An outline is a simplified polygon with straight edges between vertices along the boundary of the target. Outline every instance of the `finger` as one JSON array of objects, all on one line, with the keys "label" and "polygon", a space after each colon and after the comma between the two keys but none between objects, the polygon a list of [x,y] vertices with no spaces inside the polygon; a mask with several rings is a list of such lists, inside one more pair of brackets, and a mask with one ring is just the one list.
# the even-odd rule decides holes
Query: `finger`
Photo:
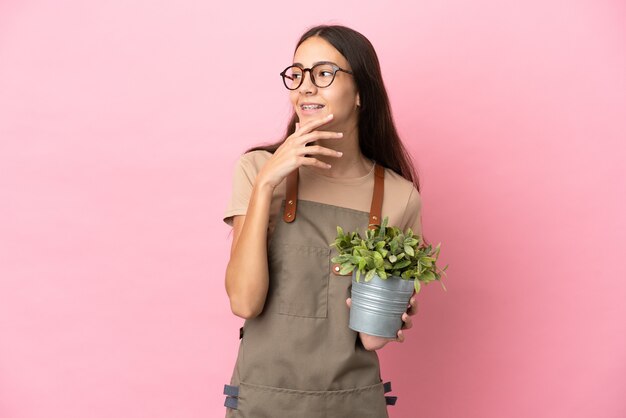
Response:
[{"label": "finger", "polygon": [[343,137],[343,132],[325,131],[315,131],[310,133],[300,134],[297,140],[303,144],[307,144],[311,142],[315,141],[319,139],[338,139]]},{"label": "finger", "polygon": [[333,118],[333,114],[330,114],[325,117],[317,119],[315,119],[302,125],[303,134],[304,133],[312,132],[315,129],[325,124],[330,122]]},{"label": "finger", "polygon": [[408,314],[407,313],[403,313],[402,319],[404,322],[402,326],[402,329],[409,329],[413,326],[412,321],[412,320]]},{"label": "finger", "polygon": [[324,155],[334,157],[340,157],[344,154],[339,151],[318,145],[308,146],[303,148],[298,151],[306,154],[303,155],[317,154]]},{"label": "finger", "polygon": [[415,297],[416,296],[413,296],[410,301],[407,312],[410,315],[414,315],[416,314],[418,309],[417,306],[417,301]]},{"label": "finger", "polygon": [[405,338],[404,333],[403,334],[402,330],[399,330],[397,334],[398,336],[396,340],[396,341],[401,343],[404,342]]},{"label": "finger", "polygon": [[297,131],[299,128],[299,124],[297,121],[295,124],[295,130]]},{"label": "finger", "polygon": [[326,168],[326,169],[331,167],[331,165],[311,157],[299,157],[303,159],[299,160],[300,165],[315,166],[321,168]]},{"label": "finger", "polygon": [[349,308],[350,306],[351,308],[351,298],[347,298],[346,301],[346,302]]}]

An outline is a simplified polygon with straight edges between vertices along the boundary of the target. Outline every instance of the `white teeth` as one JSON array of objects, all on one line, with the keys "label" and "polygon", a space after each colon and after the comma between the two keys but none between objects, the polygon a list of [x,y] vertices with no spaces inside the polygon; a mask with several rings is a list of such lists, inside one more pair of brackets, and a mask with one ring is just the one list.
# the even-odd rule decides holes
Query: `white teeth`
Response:
[{"label": "white teeth", "polygon": [[322,105],[303,105],[301,106],[303,110],[307,110],[320,109],[324,106]]}]

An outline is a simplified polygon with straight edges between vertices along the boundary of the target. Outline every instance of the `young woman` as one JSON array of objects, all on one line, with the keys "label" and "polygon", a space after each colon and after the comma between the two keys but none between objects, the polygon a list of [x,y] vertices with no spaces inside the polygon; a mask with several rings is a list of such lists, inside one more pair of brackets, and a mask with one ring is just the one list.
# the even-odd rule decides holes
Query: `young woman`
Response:
[{"label": "young woman", "polygon": [[[389,216],[389,224],[421,234],[419,182],[394,126],[377,56],[370,42],[360,33],[343,26],[318,26],[306,31],[297,44],[292,63],[281,74],[294,111],[284,138],[276,144],[249,149],[238,161],[234,174],[232,198],[223,218],[234,230],[230,258],[226,272],[226,288],[233,314],[245,318],[237,360],[229,385],[225,385],[227,417],[388,417],[386,405],[395,403],[395,397],[384,395],[391,390],[390,383],[382,383],[376,351],[391,341],[404,342],[402,329],[396,339],[386,339],[352,331],[348,328],[351,275],[340,275],[330,259],[336,255],[330,246],[340,225],[345,231],[364,230]],[[405,330],[411,327],[417,304],[414,295],[403,318]]]}]

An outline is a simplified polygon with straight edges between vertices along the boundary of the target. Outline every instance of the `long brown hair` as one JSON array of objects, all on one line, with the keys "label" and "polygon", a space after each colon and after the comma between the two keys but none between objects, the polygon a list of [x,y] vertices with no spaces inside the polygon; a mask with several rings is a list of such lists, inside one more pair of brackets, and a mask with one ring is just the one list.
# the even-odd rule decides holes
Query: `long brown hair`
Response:
[{"label": "long brown hair", "polygon": [[[419,178],[413,166],[411,158],[400,139],[393,121],[389,100],[383,81],[378,57],[370,41],[360,33],[348,27],[337,25],[319,25],[311,28],[304,33],[298,42],[294,51],[307,39],[314,36],[322,37],[340,52],[350,64],[360,97],[360,103],[358,123],[359,145],[362,153],[368,158],[392,170],[413,183],[420,192]],[[294,111],[291,117],[284,135],[280,141],[269,145],[256,146],[245,151],[265,150],[273,154],[280,145],[285,141],[287,137],[294,133],[297,116]]]}]

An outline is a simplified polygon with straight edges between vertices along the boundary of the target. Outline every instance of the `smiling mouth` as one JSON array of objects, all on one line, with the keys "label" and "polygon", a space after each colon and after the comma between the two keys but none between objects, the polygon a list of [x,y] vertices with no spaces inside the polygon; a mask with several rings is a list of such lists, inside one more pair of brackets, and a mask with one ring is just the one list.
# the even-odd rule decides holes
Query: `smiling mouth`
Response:
[{"label": "smiling mouth", "polygon": [[315,110],[320,109],[324,107],[324,105],[310,104],[312,105],[302,105],[300,106],[302,110]]}]

